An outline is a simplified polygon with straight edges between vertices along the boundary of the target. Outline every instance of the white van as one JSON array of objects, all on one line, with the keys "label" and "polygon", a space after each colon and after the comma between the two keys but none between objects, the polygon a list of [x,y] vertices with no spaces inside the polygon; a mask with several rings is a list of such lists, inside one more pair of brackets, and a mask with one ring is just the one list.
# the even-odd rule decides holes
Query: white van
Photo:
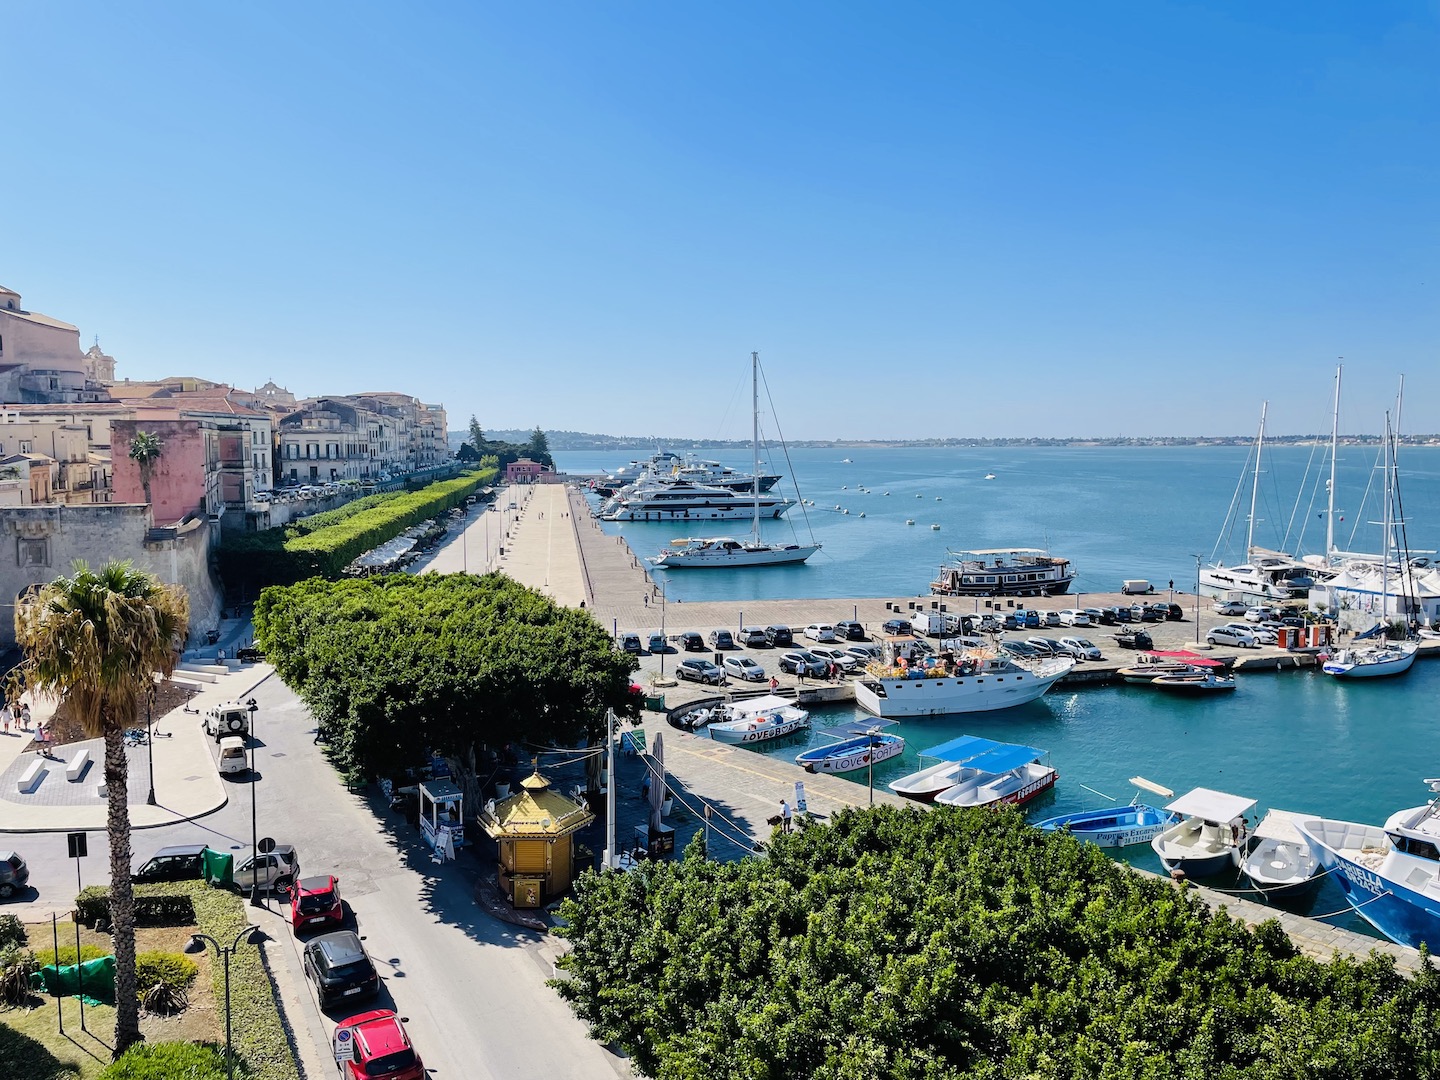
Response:
[{"label": "white van", "polygon": [[1125,595],[1140,595],[1147,594],[1153,591],[1153,587],[1149,581],[1144,579],[1128,579],[1123,581],[1122,586],[1121,593]]},{"label": "white van", "polygon": [[245,740],[238,737],[225,737],[220,740],[219,757],[219,771],[222,775],[226,774],[245,773],[248,769]]}]

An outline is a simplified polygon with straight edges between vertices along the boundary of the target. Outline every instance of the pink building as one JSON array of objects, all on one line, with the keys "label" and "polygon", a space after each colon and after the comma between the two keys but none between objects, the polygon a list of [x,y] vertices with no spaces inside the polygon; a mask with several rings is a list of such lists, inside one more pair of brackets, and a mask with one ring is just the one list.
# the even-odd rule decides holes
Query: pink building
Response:
[{"label": "pink building", "polygon": [[545,483],[554,474],[549,472],[543,464],[526,458],[522,458],[506,466],[506,482],[510,484],[523,483]]},{"label": "pink building", "polygon": [[177,417],[172,419],[116,420],[111,422],[113,502],[141,504],[147,502],[138,463],[128,455],[131,442],[139,431],[153,432],[160,438],[163,449],[153,465],[150,486],[153,525],[174,524],[192,513],[219,513],[222,503],[219,490],[219,448],[215,430],[206,431],[198,420],[182,420]]}]

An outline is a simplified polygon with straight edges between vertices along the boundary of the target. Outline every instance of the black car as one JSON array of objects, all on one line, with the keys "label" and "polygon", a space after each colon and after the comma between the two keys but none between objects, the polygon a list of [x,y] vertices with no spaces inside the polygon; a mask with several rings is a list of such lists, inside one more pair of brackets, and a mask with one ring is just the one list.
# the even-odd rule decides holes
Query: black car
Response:
[{"label": "black car", "polygon": [[891,619],[884,623],[882,628],[885,634],[894,636],[907,635],[911,634],[913,629],[911,624],[908,620],[896,619]]},{"label": "black car", "polygon": [[349,930],[330,933],[314,938],[305,946],[302,961],[305,976],[314,982],[320,1006],[324,1008],[337,1001],[351,998],[358,1000],[373,997],[378,993],[380,985],[379,977],[357,934]]},{"label": "black car", "polygon": [[1124,630],[1115,636],[1118,645],[1124,648],[1143,650],[1152,649],[1153,642],[1148,632],[1142,629]]},{"label": "black car", "polygon": [[834,624],[834,628],[837,639],[857,641],[866,640],[866,633],[863,625],[857,621],[843,620]]},{"label": "black car", "polygon": [[677,666],[677,678],[695,681],[704,684],[713,684],[718,686],[726,680],[723,670],[710,661],[692,658],[681,661]]},{"label": "black car", "polygon": [[692,632],[685,632],[679,635],[679,641],[683,650],[692,652],[705,651],[706,647],[706,643],[700,633],[691,631]]},{"label": "black car", "polygon": [[138,884],[201,879],[204,875],[204,854],[208,847],[203,844],[164,847],[160,849],[132,873],[132,881]]},{"label": "black car", "polygon": [[1152,609],[1161,614],[1164,619],[1171,621],[1183,621],[1185,617],[1183,608],[1179,604],[1172,602],[1159,602],[1151,605]]},{"label": "black car", "polygon": [[712,630],[708,636],[709,643],[714,649],[725,650],[736,648],[733,636],[729,630]]},{"label": "black car", "polygon": [[1109,614],[1116,624],[1123,623],[1128,623],[1132,621],[1132,612],[1130,606],[1120,606],[1116,607],[1108,607],[1101,610]]},{"label": "black car", "polygon": [[767,626],[765,630],[767,639],[771,647],[780,648],[791,646],[794,642],[793,635],[790,627],[779,624]]},{"label": "black car", "polygon": [[1031,660],[1040,659],[1043,655],[1040,650],[1025,642],[1006,640],[1000,642],[1000,648],[1005,652],[1018,659],[1027,659]]}]

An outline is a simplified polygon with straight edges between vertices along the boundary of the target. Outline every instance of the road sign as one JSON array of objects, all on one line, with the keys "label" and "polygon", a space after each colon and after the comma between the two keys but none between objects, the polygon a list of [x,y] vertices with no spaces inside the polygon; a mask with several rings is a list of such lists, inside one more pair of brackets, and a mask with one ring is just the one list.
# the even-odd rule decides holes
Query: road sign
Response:
[{"label": "road sign", "polygon": [[355,1049],[352,1031],[346,1027],[336,1030],[333,1043],[334,1058],[338,1062],[355,1060]]},{"label": "road sign", "polygon": [[266,837],[259,840],[257,847],[258,851],[263,854],[267,854],[273,851],[277,845],[274,838]]},{"label": "road sign", "polygon": [[83,832],[67,833],[69,857],[75,859],[87,857],[87,834]]}]

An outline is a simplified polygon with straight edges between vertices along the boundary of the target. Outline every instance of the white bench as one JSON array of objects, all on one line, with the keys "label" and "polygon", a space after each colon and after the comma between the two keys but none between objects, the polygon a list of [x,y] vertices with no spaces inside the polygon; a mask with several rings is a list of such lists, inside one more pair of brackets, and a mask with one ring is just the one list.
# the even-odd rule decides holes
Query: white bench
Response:
[{"label": "white bench", "polygon": [[44,758],[37,757],[25,770],[17,781],[17,788],[20,794],[32,794],[40,785],[47,771],[46,767],[48,763]]},{"label": "white bench", "polygon": [[67,781],[73,783],[79,781],[91,762],[91,751],[87,747],[78,750],[67,765],[65,770]]}]

